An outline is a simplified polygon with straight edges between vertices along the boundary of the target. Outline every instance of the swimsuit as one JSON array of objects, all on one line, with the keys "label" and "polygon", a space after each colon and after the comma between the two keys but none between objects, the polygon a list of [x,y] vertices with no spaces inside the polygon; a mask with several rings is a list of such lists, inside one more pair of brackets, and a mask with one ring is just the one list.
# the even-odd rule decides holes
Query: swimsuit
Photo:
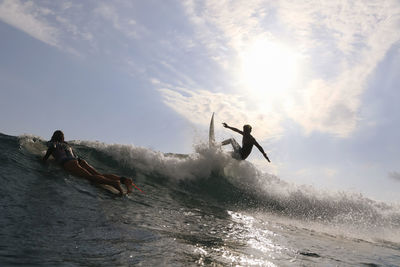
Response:
[{"label": "swimsuit", "polygon": [[74,154],[71,147],[66,143],[64,142],[49,142],[48,147],[51,151],[52,155],[59,164],[63,165],[67,162],[71,160],[76,160],[78,159]]},{"label": "swimsuit", "polygon": [[252,150],[254,143],[256,143],[255,139],[250,135],[243,135],[242,141],[241,154],[242,159],[246,159],[250,154]]},{"label": "swimsuit", "polygon": [[235,139],[233,137],[222,142],[222,146],[223,145],[231,144],[233,148],[234,151],[231,153],[232,157],[238,160],[242,160],[242,149]]},{"label": "swimsuit", "polygon": [[233,138],[228,139],[222,142],[222,146],[223,145],[231,144],[233,148],[232,157],[238,160],[243,160],[247,158],[251,152],[255,139],[251,136],[249,137],[243,137],[242,142],[242,147],[238,144],[236,140]]}]

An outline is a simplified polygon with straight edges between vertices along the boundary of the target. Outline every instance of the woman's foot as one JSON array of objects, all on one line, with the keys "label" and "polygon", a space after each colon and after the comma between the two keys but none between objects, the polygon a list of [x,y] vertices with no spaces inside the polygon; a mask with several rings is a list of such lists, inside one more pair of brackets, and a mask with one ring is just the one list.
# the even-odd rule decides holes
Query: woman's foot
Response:
[{"label": "woman's foot", "polygon": [[121,177],[120,180],[126,187],[127,189],[127,193],[131,193],[132,191],[132,184],[133,182],[131,178]]},{"label": "woman's foot", "polygon": [[124,195],[124,191],[122,187],[121,186],[120,182],[118,181],[114,181],[113,183],[113,187],[114,187],[119,191],[121,196]]}]

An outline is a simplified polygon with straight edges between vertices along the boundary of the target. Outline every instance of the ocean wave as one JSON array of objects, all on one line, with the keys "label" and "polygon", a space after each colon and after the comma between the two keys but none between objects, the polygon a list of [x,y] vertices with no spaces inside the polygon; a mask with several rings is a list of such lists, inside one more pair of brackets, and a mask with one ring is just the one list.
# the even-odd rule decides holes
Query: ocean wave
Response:
[{"label": "ocean wave", "polygon": [[[356,193],[323,191],[310,186],[290,184],[273,175],[261,171],[248,161],[239,161],[232,159],[230,155],[218,149],[210,149],[206,144],[200,144],[195,147],[194,153],[185,155],[161,152],[133,145],[111,144],[89,141],[71,141],[70,143],[78,150],[88,150],[93,154],[103,154],[111,158],[117,164],[117,168],[127,168],[132,169],[144,176],[148,183],[154,182],[152,177],[161,177],[165,185],[172,191],[184,184],[184,189],[190,194],[194,194],[206,201],[218,201],[220,205],[235,203],[237,207],[262,211],[284,218],[299,221],[304,224],[318,223],[338,229],[347,229],[351,232],[374,232],[377,239],[382,238],[388,241],[398,242],[400,237],[397,233],[400,229],[400,209],[398,205],[374,201]],[[20,146],[31,153],[39,155],[43,154],[46,148],[43,138],[31,135],[25,135],[18,138]]]}]

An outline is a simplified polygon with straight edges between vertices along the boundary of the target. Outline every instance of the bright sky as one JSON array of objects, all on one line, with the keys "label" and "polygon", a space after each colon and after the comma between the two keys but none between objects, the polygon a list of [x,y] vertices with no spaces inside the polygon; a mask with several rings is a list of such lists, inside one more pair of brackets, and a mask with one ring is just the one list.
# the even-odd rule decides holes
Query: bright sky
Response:
[{"label": "bright sky", "polygon": [[206,139],[208,125],[212,112],[216,112],[216,134],[218,139],[234,137],[240,141],[240,136],[223,128],[221,122],[240,128],[245,124],[253,125],[253,134],[270,156],[272,163],[268,165],[256,148],[249,160],[263,170],[295,184],[313,185],[317,188],[357,192],[374,199],[400,202],[400,70],[400,2],[396,0],[301,1],[279,0],[186,0],[132,1],[128,0],[102,1],[0,0],[0,132],[12,135],[27,133],[49,138],[55,129],[63,129],[67,140],[98,140],[110,143],[132,144],[166,152],[191,153],[195,142]]}]

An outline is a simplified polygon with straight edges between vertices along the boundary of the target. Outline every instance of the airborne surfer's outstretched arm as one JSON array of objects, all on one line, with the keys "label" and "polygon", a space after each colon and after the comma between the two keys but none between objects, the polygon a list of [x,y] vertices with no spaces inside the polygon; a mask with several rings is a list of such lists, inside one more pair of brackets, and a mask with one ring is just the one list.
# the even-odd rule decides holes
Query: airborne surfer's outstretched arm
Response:
[{"label": "airborne surfer's outstretched arm", "polygon": [[236,128],[228,126],[226,123],[222,123],[224,127],[236,132],[242,135],[243,135],[243,132]]},{"label": "airborne surfer's outstretched arm", "polygon": [[254,139],[254,144],[259,150],[263,155],[265,159],[269,162],[270,162],[270,161],[267,155],[261,146],[262,145],[259,145],[257,141]]}]

